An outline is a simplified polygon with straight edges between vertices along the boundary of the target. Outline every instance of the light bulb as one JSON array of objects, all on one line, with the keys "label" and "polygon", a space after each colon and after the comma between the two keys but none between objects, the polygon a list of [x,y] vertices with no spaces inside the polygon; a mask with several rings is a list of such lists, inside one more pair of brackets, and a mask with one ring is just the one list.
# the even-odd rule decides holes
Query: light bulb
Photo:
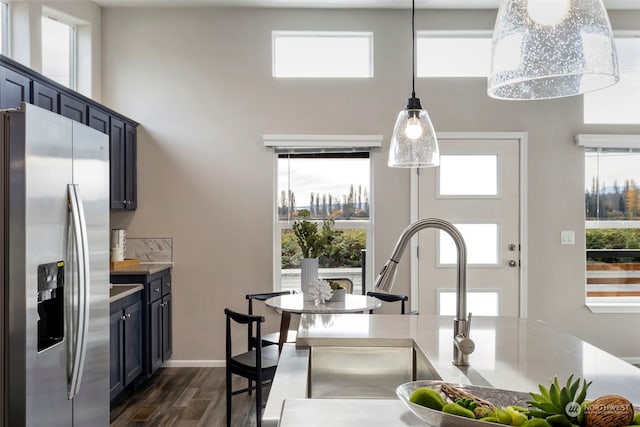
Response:
[{"label": "light bulb", "polygon": [[568,15],[570,3],[570,0],[528,0],[527,5],[527,11],[530,18],[534,21],[541,25],[548,26],[554,26],[561,23]]},{"label": "light bulb", "polygon": [[407,124],[405,128],[405,135],[409,138],[414,140],[419,138],[423,134],[423,130],[418,117],[413,116],[408,119]]}]

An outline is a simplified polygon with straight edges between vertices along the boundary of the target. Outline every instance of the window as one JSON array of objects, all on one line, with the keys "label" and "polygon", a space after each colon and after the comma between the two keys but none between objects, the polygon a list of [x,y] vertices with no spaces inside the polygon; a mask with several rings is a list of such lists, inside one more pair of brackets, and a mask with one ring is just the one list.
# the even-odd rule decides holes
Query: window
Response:
[{"label": "window", "polygon": [[[334,220],[334,229],[340,232],[333,243],[331,253],[319,259],[319,278],[340,277],[350,278],[354,284],[353,293],[362,293],[362,250],[366,250],[366,259],[372,259],[373,235],[372,216],[373,204],[371,187],[372,179],[372,151],[368,145],[379,146],[382,138],[377,136],[375,141],[358,146],[360,142],[343,136],[343,141],[329,141],[330,146],[322,146],[320,141],[308,141],[307,147],[290,147],[287,141],[265,141],[265,145],[275,147],[276,188],[274,196],[275,224],[274,243],[274,290],[300,289],[300,263],[302,256],[292,231],[292,225],[302,211],[309,211],[311,219],[320,222],[327,217]],[[370,282],[371,271],[367,271]]]},{"label": "window", "polygon": [[492,36],[491,32],[434,32],[420,31],[417,35],[417,44],[416,53],[418,77],[487,77],[489,73],[491,52]]},{"label": "window", "polygon": [[287,31],[274,31],[272,35],[273,77],[334,78],[368,78],[373,77],[373,34],[368,32],[309,32]]},{"label": "window", "polygon": [[48,16],[42,16],[42,73],[53,80],[65,86],[75,89],[76,85],[75,71],[76,67],[75,28]]},{"label": "window", "polygon": [[637,165],[640,161],[640,135],[578,135],[578,144],[585,146],[585,202],[586,290],[587,302],[600,302],[614,299],[618,302],[640,302],[640,230],[640,170]]},{"label": "window", "polygon": [[620,81],[611,87],[584,94],[584,122],[596,124],[640,124],[640,37],[615,37],[620,73]]},{"label": "window", "polygon": [[1,0],[0,5],[0,53],[4,55],[8,55],[8,3]]},{"label": "window", "polygon": [[[475,316],[496,316],[500,315],[500,292],[496,290],[482,290],[480,291],[468,291],[467,296],[467,310]],[[456,316],[456,292],[452,291],[439,289],[437,292],[438,296],[438,314],[446,316]]]}]

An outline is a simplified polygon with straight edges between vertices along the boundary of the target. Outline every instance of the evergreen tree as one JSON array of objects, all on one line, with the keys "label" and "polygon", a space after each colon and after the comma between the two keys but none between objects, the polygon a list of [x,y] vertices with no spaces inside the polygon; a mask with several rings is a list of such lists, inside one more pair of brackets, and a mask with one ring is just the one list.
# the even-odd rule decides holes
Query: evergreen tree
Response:
[{"label": "evergreen tree", "polygon": [[312,215],[317,214],[317,212],[314,212],[314,193],[312,192],[311,191],[310,196],[309,210]]}]

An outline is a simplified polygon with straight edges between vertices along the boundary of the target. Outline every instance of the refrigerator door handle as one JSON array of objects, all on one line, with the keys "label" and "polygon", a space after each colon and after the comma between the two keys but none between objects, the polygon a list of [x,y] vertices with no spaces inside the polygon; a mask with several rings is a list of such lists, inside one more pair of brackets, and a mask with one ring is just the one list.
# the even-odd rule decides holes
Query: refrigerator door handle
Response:
[{"label": "refrigerator door handle", "polygon": [[76,248],[75,252],[77,259],[78,279],[78,306],[77,313],[74,313],[76,327],[71,338],[74,343],[71,356],[72,362],[68,390],[68,398],[71,399],[78,393],[84,368],[89,321],[89,313],[88,306],[89,302],[90,284],[89,252],[86,221],[82,201],[77,184],[69,184],[68,189],[74,239]]}]

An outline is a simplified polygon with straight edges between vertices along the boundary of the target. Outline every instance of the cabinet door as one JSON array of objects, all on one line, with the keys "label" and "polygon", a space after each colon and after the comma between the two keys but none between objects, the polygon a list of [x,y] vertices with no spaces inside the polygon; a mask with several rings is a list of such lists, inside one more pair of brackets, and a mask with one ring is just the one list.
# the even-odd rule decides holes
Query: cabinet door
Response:
[{"label": "cabinet door", "polygon": [[162,331],[162,357],[163,361],[167,361],[170,357],[172,353],[172,298],[171,293],[163,297],[163,304],[161,305],[162,311],[162,323],[163,327]]},{"label": "cabinet door", "polygon": [[162,326],[163,328],[162,319],[162,311],[163,307],[161,307],[162,299],[158,299],[150,304],[149,322],[149,366],[150,368],[148,374],[153,374],[162,364]]},{"label": "cabinet door", "polygon": [[171,275],[169,274],[163,277],[162,278],[162,295],[164,296],[171,293]]},{"label": "cabinet door", "polygon": [[116,310],[110,314],[110,399],[112,399],[118,395],[124,388],[123,369],[123,334],[124,330],[122,316],[123,318],[122,310]]},{"label": "cabinet door", "polygon": [[87,110],[88,106],[83,102],[77,99],[71,97],[65,94],[61,93],[60,96],[60,114],[73,120],[86,124],[87,122]]},{"label": "cabinet door", "polygon": [[35,105],[47,110],[57,113],[59,112],[58,97],[58,91],[48,86],[44,85],[37,81],[33,81],[32,88],[32,103]]},{"label": "cabinet door", "polygon": [[125,181],[124,177],[125,163],[125,122],[111,116],[110,123],[110,200],[111,209],[126,209]]},{"label": "cabinet door", "polygon": [[124,172],[125,180],[125,189],[126,209],[131,210],[135,210],[137,207],[137,132],[135,127],[125,123],[125,168]]},{"label": "cabinet door", "polygon": [[105,112],[93,106],[88,106],[88,126],[97,130],[105,134],[109,134],[109,115]]},{"label": "cabinet door", "polygon": [[6,68],[0,67],[0,108],[17,108],[21,102],[31,102],[30,84],[31,80],[29,77]]},{"label": "cabinet door", "polygon": [[124,376],[124,385],[125,387],[140,375],[142,371],[142,304],[139,300],[124,309]]}]

